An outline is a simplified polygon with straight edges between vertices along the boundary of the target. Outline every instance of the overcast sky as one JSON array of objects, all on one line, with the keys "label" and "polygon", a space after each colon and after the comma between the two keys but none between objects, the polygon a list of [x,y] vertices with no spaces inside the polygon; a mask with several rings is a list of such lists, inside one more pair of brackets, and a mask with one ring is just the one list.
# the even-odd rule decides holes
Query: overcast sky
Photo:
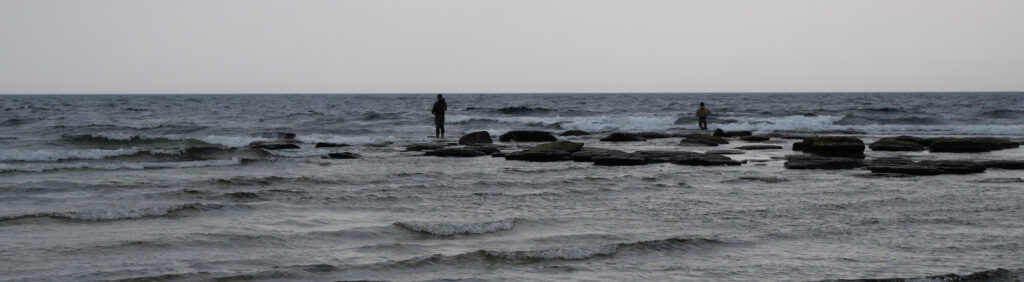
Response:
[{"label": "overcast sky", "polygon": [[0,93],[311,93],[532,92],[765,92],[912,91],[1024,91],[1024,1],[969,0],[793,1],[652,1],[554,0],[466,1],[394,0],[346,1],[225,0],[0,0]]}]

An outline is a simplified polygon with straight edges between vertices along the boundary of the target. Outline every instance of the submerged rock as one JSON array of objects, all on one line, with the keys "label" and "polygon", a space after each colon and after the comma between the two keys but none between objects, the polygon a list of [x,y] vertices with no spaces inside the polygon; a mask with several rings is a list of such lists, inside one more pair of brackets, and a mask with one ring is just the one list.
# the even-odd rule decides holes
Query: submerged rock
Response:
[{"label": "submerged rock", "polygon": [[750,136],[742,136],[741,135],[740,140],[750,142],[762,142],[770,140],[770,136],[758,135],[752,135]]},{"label": "submerged rock", "polygon": [[568,130],[560,134],[558,135],[560,136],[580,136],[591,135],[590,133],[582,130]]},{"label": "submerged rock", "polygon": [[837,157],[829,157],[809,155],[790,155],[786,157],[786,161],[783,166],[788,169],[824,169],[828,170],[843,169],[851,169],[865,166],[863,160],[855,158]]},{"label": "submerged rock", "polygon": [[695,133],[686,135],[680,142],[682,144],[697,144],[709,146],[717,146],[721,144],[728,144],[728,141],[722,138],[721,137]]},{"label": "submerged rock", "polygon": [[1014,160],[993,160],[991,161],[987,161],[981,162],[981,166],[982,165],[988,168],[995,168],[1013,170],[1017,170],[1024,169],[1024,161]]},{"label": "submerged rock", "polygon": [[334,143],[322,142],[318,142],[320,143],[316,143],[315,148],[319,148],[336,147],[346,147],[351,146],[351,145],[343,143]]},{"label": "submerged rock", "polygon": [[646,138],[637,134],[619,132],[615,132],[604,138],[600,139],[600,141],[611,142],[620,142],[641,141],[646,141]]},{"label": "submerged rock", "polygon": [[326,156],[322,158],[327,159],[353,159],[358,158],[361,156],[359,155],[354,153],[348,152],[341,152],[339,153],[330,153]]},{"label": "submerged rock", "polygon": [[465,135],[459,139],[458,143],[462,145],[485,144],[492,144],[493,141],[489,132],[485,131],[479,131],[477,132],[473,132]]},{"label": "submerged rock", "polygon": [[745,152],[741,150],[738,150],[726,149],[724,150],[711,150],[704,152],[707,154],[717,154],[721,155],[738,154],[745,154]]},{"label": "submerged rock", "polygon": [[1011,141],[1007,139],[986,137],[978,137],[974,138],[940,138],[934,139],[929,146],[930,151],[935,152],[985,152],[1019,147],[1019,143]]},{"label": "submerged rock", "polygon": [[570,156],[573,161],[580,162],[591,162],[594,158],[601,157],[607,157],[614,156],[627,155],[628,153],[618,150],[600,148],[584,147],[579,151],[573,152]]},{"label": "submerged rock", "polygon": [[733,131],[727,132],[719,128],[720,129],[716,129],[713,133],[714,136],[723,137],[728,137],[747,136],[751,136],[753,132],[749,131]]},{"label": "submerged rock", "polygon": [[505,160],[516,160],[538,162],[572,161],[571,153],[566,151],[536,150],[531,150],[526,150],[509,153],[505,155]]},{"label": "submerged rock", "polygon": [[737,147],[737,149],[744,150],[766,150],[779,149],[783,149],[783,147],[782,146],[774,145],[746,145],[748,146],[743,146]]},{"label": "submerged rock", "polygon": [[951,174],[967,174],[984,172],[986,168],[984,165],[971,161],[957,160],[949,160],[933,161],[929,160],[921,161],[915,161],[903,158],[879,158],[870,162],[868,169],[875,173],[897,173],[911,175],[928,175]]},{"label": "submerged rock", "polygon": [[299,146],[291,142],[264,141],[258,141],[250,144],[249,147],[255,149],[273,150],[290,149],[299,149]]},{"label": "submerged rock", "polygon": [[671,136],[667,134],[663,133],[655,132],[642,132],[635,134],[648,139],[653,139],[670,138]]},{"label": "submerged rock", "polygon": [[425,153],[426,156],[451,157],[477,157],[486,155],[485,153],[480,151],[476,150],[461,148],[444,148],[442,149],[432,150]]},{"label": "submerged rock", "polygon": [[419,143],[415,144],[411,144],[406,147],[406,151],[422,151],[435,150],[443,148],[448,146],[448,144],[442,143]]},{"label": "submerged rock", "polygon": [[511,131],[506,133],[499,136],[499,141],[504,142],[516,141],[519,142],[552,142],[557,141],[556,137],[550,133],[545,131]]},{"label": "submerged rock", "polygon": [[475,145],[465,146],[464,149],[471,150],[479,151],[485,153],[483,154],[492,155],[501,152],[498,146],[490,144],[477,144],[479,145]]},{"label": "submerged rock", "polygon": [[692,153],[688,154],[683,154],[672,158],[670,162],[674,164],[700,166],[737,166],[741,164],[741,162],[733,160],[730,158],[723,155],[715,154],[707,154]]},{"label": "submerged rock", "polygon": [[901,137],[896,137],[882,138],[875,142],[869,145],[869,148],[876,151],[925,151],[925,145],[912,139],[905,139]]},{"label": "submerged rock", "polygon": [[584,144],[575,142],[567,141],[557,141],[559,142],[548,143],[537,145],[529,150],[540,150],[563,151],[571,153],[580,151],[583,148]]},{"label": "submerged rock", "polygon": [[851,157],[856,158],[863,158],[864,145],[863,141],[856,137],[834,136],[822,136],[818,137],[805,138],[802,142],[797,142],[793,144],[793,150],[800,151],[825,156]]},{"label": "submerged rock", "polygon": [[593,158],[594,165],[609,166],[625,166],[644,165],[648,164],[647,160],[641,157],[636,156],[631,154],[625,154],[623,155],[618,155],[597,157]]}]

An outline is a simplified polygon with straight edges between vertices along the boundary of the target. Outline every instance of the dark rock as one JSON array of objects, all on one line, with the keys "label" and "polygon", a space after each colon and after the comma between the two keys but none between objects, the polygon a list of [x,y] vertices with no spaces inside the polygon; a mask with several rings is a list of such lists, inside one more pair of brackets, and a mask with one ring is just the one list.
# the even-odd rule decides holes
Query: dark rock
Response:
[{"label": "dark rock", "polygon": [[669,161],[674,164],[700,166],[737,166],[741,164],[741,162],[733,160],[723,155],[713,154],[704,154],[692,153],[675,157]]},{"label": "dark rock", "polygon": [[497,146],[489,144],[481,144],[477,145],[472,145],[464,147],[464,149],[479,151],[485,154],[489,155],[493,155],[501,152],[499,148]]},{"label": "dark rock", "polygon": [[752,135],[750,136],[742,136],[741,135],[740,140],[750,142],[762,142],[770,140],[770,137],[762,135]]},{"label": "dark rock", "polygon": [[505,107],[498,110],[498,112],[505,114],[518,114],[539,113],[549,112],[553,110],[539,107],[533,108],[535,107],[519,106],[511,106],[509,107]]},{"label": "dark rock", "polygon": [[567,161],[572,160],[571,153],[564,151],[534,150],[526,150],[509,153],[505,155],[506,160],[517,160],[537,162],[544,162]]},{"label": "dark rock", "polygon": [[713,133],[714,136],[723,137],[728,137],[747,136],[751,136],[753,132],[749,131],[734,131],[726,132],[719,128],[720,129],[716,129]]},{"label": "dark rock", "polygon": [[579,130],[568,130],[558,135],[561,136],[581,136],[590,135],[590,133],[585,131]]},{"label": "dark rock", "polygon": [[783,149],[783,147],[782,146],[774,145],[749,145],[747,146],[743,146],[737,147],[737,149],[744,150],[766,150],[779,149]]},{"label": "dark rock", "polygon": [[268,138],[273,139],[293,139],[297,136],[296,135],[295,133],[283,132],[259,132],[251,134],[251,136],[256,137]]},{"label": "dark rock", "polygon": [[647,139],[642,136],[635,134],[631,133],[615,132],[604,138],[600,139],[600,141],[611,142],[620,142],[641,141],[646,141]]},{"label": "dark rock", "polygon": [[335,143],[319,142],[321,143],[316,143],[315,147],[317,148],[336,147],[346,147],[350,146],[349,144],[341,143]]},{"label": "dark rock", "polygon": [[519,142],[552,142],[557,141],[556,137],[550,133],[545,131],[511,131],[506,133],[499,136],[499,141],[504,142],[516,141]]},{"label": "dark rock", "polygon": [[975,138],[942,138],[934,139],[929,146],[930,151],[935,152],[985,152],[1019,147],[1019,143],[1002,138],[979,137]]},{"label": "dark rock", "polygon": [[661,163],[670,162],[674,159],[679,158],[693,158],[703,156],[703,154],[693,152],[681,151],[638,151],[631,154],[632,156],[639,157],[645,159],[649,163]]},{"label": "dark rock", "polygon": [[974,181],[977,183],[994,183],[998,184],[1015,183],[1024,183],[1024,179],[1020,178],[989,178],[985,179],[982,179]]},{"label": "dark rock", "polygon": [[991,161],[987,161],[981,162],[981,166],[982,165],[988,168],[995,168],[1013,170],[1017,170],[1024,169],[1024,161],[1014,160],[993,160]]},{"label": "dark rock", "polygon": [[709,154],[717,154],[721,155],[738,154],[745,154],[745,152],[740,150],[737,150],[728,149],[724,150],[710,150],[704,153]]},{"label": "dark rock", "polygon": [[876,151],[925,151],[925,146],[920,143],[904,139],[900,139],[897,137],[895,138],[882,138],[875,142],[869,145],[869,148]]},{"label": "dark rock", "polygon": [[557,141],[559,142],[548,143],[537,145],[529,150],[539,150],[562,151],[568,152],[570,153],[579,151],[583,148],[584,144],[575,142],[567,141]]},{"label": "dark rock", "polygon": [[794,143],[793,150],[806,152],[824,156],[833,156],[844,157],[863,158],[864,144],[860,139],[854,137],[834,136],[822,136],[807,138],[800,142]]},{"label": "dark rock", "polygon": [[406,151],[422,151],[435,150],[443,148],[448,146],[447,144],[443,143],[419,143],[415,144],[411,144],[406,147]]},{"label": "dark rock", "polygon": [[896,173],[912,175],[928,175],[951,174],[967,174],[984,172],[986,168],[984,165],[970,161],[947,160],[937,161],[914,161],[902,158],[879,158],[870,162],[868,169],[875,173]]},{"label": "dark rock", "polygon": [[451,157],[477,157],[486,155],[485,153],[480,151],[462,148],[444,148],[435,150],[425,152],[425,156]]},{"label": "dark rock", "polygon": [[579,152],[573,152],[570,156],[573,161],[580,162],[588,162],[593,161],[593,158],[600,157],[619,156],[629,154],[622,151],[609,149],[587,147],[583,147]]},{"label": "dark rock", "polygon": [[492,144],[493,142],[490,134],[486,131],[477,131],[479,132],[474,132],[467,134],[459,139],[458,144],[464,145],[483,144]]},{"label": "dark rock", "polygon": [[829,170],[842,169],[849,169],[863,167],[864,163],[861,159],[840,157],[828,157],[809,155],[791,155],[786,157],[785,168],[790,169],[825,169]]},{"label": "dark rock", "polygon": [[653,139],[670,138],[671,136],[667,134],[656,132],[641,132],[636,134],[647,139]]},{"label": "dark rock", "polygon": [[625,155],[621,155],[607,156],[597,157],[593,158],[594,165],[609,166],[625,166],[644,165],[649,163],[643,158],[628,154]]},{"label": "dark rock", "polygon": [[330,153],[326,156],[322,158],[327,159],[353,159],[358,158],[361,156],[359,155],[354,153],[348,152],[341,152],[339,153]]},{"label": "dark rock", "polygon": [[702,134],[695,134],[688,134],[681,140],[680,144],[699,144],[709,146],[717,146],[720,144],[728,144],[728,141],[720,137]]},{"label": "dark rock", "polygon": [[254,149],[276,150],[287,149],[297,149],[301,148],[297,145],[292,143],[279,143],[263,142],[257,141],[259,142],[254,142],[249,146]]}]

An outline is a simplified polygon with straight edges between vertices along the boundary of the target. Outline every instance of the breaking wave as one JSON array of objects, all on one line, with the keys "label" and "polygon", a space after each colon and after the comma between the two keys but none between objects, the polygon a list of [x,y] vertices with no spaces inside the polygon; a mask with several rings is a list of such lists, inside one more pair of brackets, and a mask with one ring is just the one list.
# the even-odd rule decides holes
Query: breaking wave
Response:
[{"label": "breaking wave", "polygon": [[513,229],[517,223],[523,222],[525,219],[517,218],[508,218],[503,220],[477,223],[430,223],[408,222],[397,222],[393,225],[409,230],[432,235],[445,236],[468,234],[478,234],[493,233]]},{"label": "breaking wave", "polygon": [[228,160],[212,160],[194,161],[172,162],[130,162],[108,163],[91,163],[87,162],[67,163],[35,163],[13,164],[0,163],[0,172],[42,172],[56,170],[81,169],[112,170],[136,170],[153,169],[176,168],[210,167],[215,166],[225,166],[238,165],[242,164],[242,159],[236,158]]},{"label": "breaking wave", "polygon": [[662,130],[679,127],[675,124],[677,117],[673,116],[626,116],[622,117],[608,116],[571,116],[537,117],[524,116],[508,117],[454,115],[447,118],[448,122],[456,124],[464,124],[482,128],[489,126],[502,125],[509,128],[525,126],[540,127],[557,127],[557,129],[575,129],[593,132],[624,131],[645,131]]},{"label": "breaking wave", "polygon": [[95,134],[65,135],[63,139],[76,143],[119,145],[141,145],[164,144],[170,143],[175,144],[185,143],[191,146],[200,146],[207,145],[233,147],[244,147],[255,141],[265,141],[269,138],[248,136],[225,136],[211,135],[203,137],[186,137],[175,135],[161,135],[157,136],[142,134],[112,133],[93,133]]},{"label": "breaking wave", "polygon": [[223,208],[225,205],[198,203],[190,203],[181,205],[165,207],[155,207],[120,210],[105,210],[74,212],[44,212],[0,217],[0,223],[10,222],[33,219],[50,219],[74,221],[98,221],[125,220],[145,218],[174,216],[186,211],[199,211]]}]

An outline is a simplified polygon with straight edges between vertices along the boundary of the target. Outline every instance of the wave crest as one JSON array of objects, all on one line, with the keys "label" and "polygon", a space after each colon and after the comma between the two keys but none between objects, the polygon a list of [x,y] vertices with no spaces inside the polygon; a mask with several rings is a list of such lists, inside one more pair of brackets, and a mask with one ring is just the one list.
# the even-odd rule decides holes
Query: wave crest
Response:
[{"label": "wave crest", "polygon": [[524,221],[522,218],[509,218],[501,220],[477,223],[430,223],[408,222],[397,222],[392,225],[416,232],[440,236],[449,236],[467,234],[478,234],[493,233],[513,229],[517,223]]},{"label": "wave crest", "polygon": [[77,212],[44,212],[0,217],[0,223],[11,222],[32,219],[50,219],[74,221],[99,221],[124,220],[173,216],[188,211],[199,211],[222,208],[224,205],[199,203],[190,203],[181,205],[165,207],[155,207],[121,210],[104,210]]}]

